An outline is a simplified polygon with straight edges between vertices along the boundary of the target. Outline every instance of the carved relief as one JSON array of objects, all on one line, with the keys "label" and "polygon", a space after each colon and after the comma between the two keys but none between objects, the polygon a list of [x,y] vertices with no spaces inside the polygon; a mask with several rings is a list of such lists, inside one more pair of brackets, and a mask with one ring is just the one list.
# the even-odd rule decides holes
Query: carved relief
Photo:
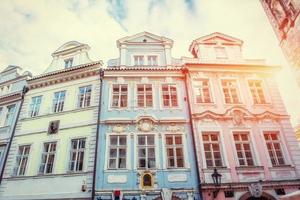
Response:
[{"label": "carved relief", "polygon": [[234,110],[232,113],[233,120],[233,124],[237,126],[243,125],[244,123],[244,113],[238,110]]},{"label": "carved relief", "polygon": [[153,121],[152,121],[148,119],[144,119],[139,121],[137,127],[138,125],[138,130],[145,132],[149,132],[149,131],[153,130]]},{"label": "carved relief", "polygon": [[184,127],[179,125],[176,125],[175,123],[173,124],[169,124],[171,125],[167,126],[166,130],[171,132],[175,132],[184,131]]},{"label": "carved relief", "polygon": [[125,130],[125,129],[124,125],[118,124],[112,127],[112,132],[119,133],[126,131]]},{"label": "carved relief", "polygon": [[262,193],[262,185],[259,183],[253,183],[249,186],[249,190],[252,196],[256,198],[257,198],[261,197]]}]

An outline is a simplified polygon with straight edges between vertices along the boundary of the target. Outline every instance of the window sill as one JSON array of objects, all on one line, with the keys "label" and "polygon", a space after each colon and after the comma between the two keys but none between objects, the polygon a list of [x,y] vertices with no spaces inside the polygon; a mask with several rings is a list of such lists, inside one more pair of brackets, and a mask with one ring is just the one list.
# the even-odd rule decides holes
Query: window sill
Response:
[{"label": "window sill", "polygon": [[126,173],[130,171],[130,169],[104,169],[104,172],[109,173],[115,173],[113,172],[120,173]]},{"label": "window sill", "polygon": [[279,165],[277,166],[273,166],[268,168],[271,170],[276,170],[274,171],[279,170],[289,170],[293,169],[293,171],[295,167],[291,165]]},{"label": "window sill", "polygon": [[260,172],[264,171],[264,166],[237,166],[239,167],[235,167],[236,170],[242,172]]},{"label": "window sill", "polygon": [[224,166],[220,167],[212,167],[204,168],[203,171],[205,173],[213,173],[214,171],[214,169],[216,169],[220,172],[230,172],[230,168],[226,167],[227,166]]}]

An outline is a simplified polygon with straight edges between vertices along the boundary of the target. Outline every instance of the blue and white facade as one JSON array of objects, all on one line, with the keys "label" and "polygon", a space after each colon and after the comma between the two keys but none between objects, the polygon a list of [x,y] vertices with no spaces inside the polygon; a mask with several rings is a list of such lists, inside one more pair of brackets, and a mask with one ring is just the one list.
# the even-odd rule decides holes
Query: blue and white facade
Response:
[{"label": "blue and white facade", "polygon": [[99,134],[97,158],[96,179],[96,199],[200,199],[196,164],[193,147],[193,140],[190,125],[184,78],[179,62],[171,57],[172,40],[145,32],[117,40],[117,45],[120,51],[120,56],[116,59],[109,60],[107,68],[104,72]]}]

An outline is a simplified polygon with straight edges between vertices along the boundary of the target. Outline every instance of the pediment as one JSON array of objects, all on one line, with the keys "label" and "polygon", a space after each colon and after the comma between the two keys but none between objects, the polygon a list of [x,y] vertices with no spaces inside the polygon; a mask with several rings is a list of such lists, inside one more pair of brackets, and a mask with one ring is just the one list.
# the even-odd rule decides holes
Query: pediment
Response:
[{"label": "pediment", "polygon": [[73,49],[75,49],[73,50],[78,49],[88,49],[90,48],[87,44],[81,43],[77,41],[70,41],[66,43],[59,47],[53,54],[53,55],[56,54],[61,54],[59,53],[69,51]]},{"label": "pediment", "polygon": [[243,41],[239,39],[233,37],[220,33],[217,32],[203,37],[201,37],[196,40],[198,43],[205,44],[223,44],[223,43],[235,45],[242,45]]},{"label": "pediment", "polygon": [[135,43],[146,43],[144,44],[151,43],[157,43],[168,44],[172,45],[173,43],[173,41],[171,39],[160,36],[147,32],[142,32],[131,36],[129,36],[122,38],[117,41],[117,44],[121,44],[126,43],[126,44]]}]

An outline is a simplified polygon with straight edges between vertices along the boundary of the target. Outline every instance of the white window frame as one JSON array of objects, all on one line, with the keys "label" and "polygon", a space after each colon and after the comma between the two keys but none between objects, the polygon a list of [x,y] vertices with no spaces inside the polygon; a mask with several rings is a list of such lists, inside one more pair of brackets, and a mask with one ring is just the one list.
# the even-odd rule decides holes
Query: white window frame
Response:
[{"label": "white window frame", "polygon": [[[11,126],[14,120],[15,116],[16,108],[16,104],[13,104],[6,106],[6,112],[5,117],[4,126]],[[9,112],[9,108],[12,107],[13,107],[13,112]],[[8,115],[10,115],[10,118],[8,118]]]},{"label": "white window frame", "polygon": [[[252,139],[250,130],[232,130],[231,132],[232,136],[232,140],[235,152],[235,157],[237,166],[244,167],[252,167],[257,166],[256,155],[254,151]],[[243,155],[243,159],[246,164],[244,165],[240,165],[239,158],[237,154],[237,150],[236,145],[237,143],[240,144],[249,144],[249,146],[252,158],[253,165],[248,165],[244,150],[244,146],[242,145],[241,146],[242,150],[241,150]],[[234,138],[234,134],[246,134],[248,138],[248,140],[246,141],[240,141],[242,140],[236,141]]]},{"label": "white window frame", "polygon": [[[44,96],[40,95],[38,96],[31,97],[31,102],[29,112],[29,117],[32,117],[39,116],[40,109],[42,101],[42,97]],[[38,104],[37,102],[37,98],[40,98],[40,102]]]},{"label": "white window frame", "polygon": [[[220,86],[223,99],[224,104],[227,105],[239,105],[243,104],[243,100],[241,95],[241,91],[239,81],[237,78],[229,77],[224,77],[222,78],[221,78],[219,82]],[[236,87],[237,93],[236,91],[238,98],[239,102],[235,103],[233,102],[227,103],[226,101],[225,94],[223,88],[222,81],[225,81],[223,80],[235,81],[236,83]],[[232,97],[231,98],[232,100]]]},{"label": "white window frame", "polygon": [[[162,109],[175,109],[180,107],[180,94],[178,89],[178,85],[175,83],[161,83],[160,86],[160,95],[162,100],[161,101],[161,105]],[[171,84],[173,86],[175,86],[176,90],[177,106],[170,105],[170,102],[172,105],[172,101],[170,97],[169,100],[169,106],[165,106],[164,104],[163,91],[163,87],[164,85],[168,85],[168,95],[170,96],[171,93],[169,92],[171,91],[170,88]]]},{"label": "white window frame", "polygon": [[[203,159],[204,165],[205,163],[206,168],[221,168],[226,166],[226,164],[224,160],[223,151],[223,149],[221,143],[221,133],[218,131],[214,131],[208,130],[210,131],[202,131],[200,135],[202,143],[202,147],[204,155]],[[216,166],[215,164],[215,160],[212,149],[212,144],[217,144],[219,145],[220,157],[222,164],[221,166]],[[207,166],[207,160],[205,154],[205,150],[204,146],[206,143],[209,144],[210,148],[210,150],[212,157],[213,166]],[[212,142],[209,138],[209,142],[204,141],[203,139],[203,135],[209,133],[210,133],[209,135],[213,134],[218,136],[218,141]]]},{"label": "white window frame", "polygon": [[[156,55],[147,55],[147,60],[148,66],[158,66],[158,56]],[[154,61],[153,57],[154,59],[155,57],[155,63]]]},{"label": "white window frame", "polygon": [[[212,88],[213,90],[210,78],[201,77],[201,78],[196,77],[198,78],[193,78],[192,80],[192,84],[194,103],[197,104],[214,104],[214,101],[212,93]],[[208,84],[208,90],[210,97],[210,102],[197,102],[197,96],[196,91],[201,89],[201,96],[203,101],[205,99],[203,93],[203,86],[200,86],[199,88],[199,81],[204,81],[202,80],[207,80]]]},{"label": "white window frame", "polygon": [[[269,163],[271,167],[277,167],[284,166],[289,165],[287,164],[291,162],[290,161],[286,154],[286,149],[279,130],[262,130],[262,136],[264,141],[265,151],[268,157]],[[282,156],[284,162],[283,164],[279,164],[278,159],[276,153],[274,154],[274,145],[272,142],[272,151],[276,158],[275,163],[276,161],[276,165],[273,165],[271,157],[269,153],[268,147],[267,146],[267,142],[265,138],[265,132],[276,132],[278,140],[278,144],[279,144]]]},{"label": "white window frame", "polygon": [[[146,134],[137,134],[136,137],[136,145],[135,143],[136,151],[136,168],[139,170],[154,170],[158,168],[159,157],[157,156],[157,152],[158,153],[156,149],[157,143],[158,142],[155,133],[150,133]],[[139,167],[139,157],[138,153],[139,149],[139,146],[146,148],[145,157],[146,163],[146,167]],[[148,148],[154,148],[154,154],[155,164],[153,168],[148,168],[147,165],[149,161],[148,158],[149,160],[147,153],[148,155]],[[154,144],[149,146],[147,144],[148,139],[145,140],[145,145],[139,145],[138,142],[138,138],[139,136],[143,136],[147,137],[149,136],[153,136],[154,140]]]},{"label": "white window frame", "polygon": [[[16,161],[15,165],[13,169],[13,176],[25,176],[27,171],[29,160],[29,158],[31,150],[31,145],[29,144],[21,144],[23,145],[19,145],[18,148],[16,157]],[[20,174],[21,168],[21,162],[22,164],[24,159],[26,159],[26,161],[24,169],[24,173],[22,174]],[[29,147],[29,151],[28,154],[25,155],[25,151],[24,147]],[[22,152],[23,153],[19,154],[19,151],[22,146],[23,148]],[[18,159],[20,159],[20,162],[18,162]],[[21,158],[18,158],[19,157]]]},{"label": "white window frame", "polygon": [[0,167],[2,167],[3,163],[3,161],[5,154],[7,146],[7,144],[3,143],[1,143],[0,146]]},{"label": "white window frame", "polygon": [[[78,96],[77,100],[78,102],[77,107],[80,108],[90,107],[92,102],[92,85],[87,85],[85,86],[80,86],[78,89]],[[82,93],[80,93],[80,89],[83,88],[84,92]],[[87,92],[87,88],[90,88],[90,92]],[[81,96],[82,98],[82,106],[81,103]]]},{"label": "white window frame", "polygon": [[[133,55],[133,62],[134,66],[145,66],[145,56],[143,55]],[[136,57],[137,59],[137,64],[136,61]]]},{"label": "white window frame", "polygon": [[[114,109],[128,109],[129,107],[129,93],[130,95],[129,88],[130,90],[129,85],[130,84],[124,83],[113,83],[111,84],[110,85],[110,92],[109,107],[110,111],[112,109],[116,110]],[[126,102],[127,100],[127,106],[125,107],[120,107],[121,103],[121,85],[126,85],[127,89],[127,97]],[[118,96],[119,96],[118,102],[118,106],[114,107],[113,104],[113,86],[115,85],[119,85],[119,92]]]},{"label": "white window frame", "polygon": [[[44,142],[42,145],[42,154],[40,163],[38,171],[39,174],[53,174],[55,170],[55,166],[56,156],[57,158],[56,154],[58,149],[58,142],[54,141],[49,141],[51,142]],[[54,155],[53,163],[52,164],[52,168],[51,172],[46,172],[47,166],[49,160],[49,156],[51,155]],[[48,147],[47,152],[43,151],[45,150],[45,144],[52,144]],[[51,148],[53,144],[57,145],[55,146],[55,150],[54,152],[50,151]],[[43,156],[46,155],[46,161],[47,162],[43,163]],[[41,168],[44,163],[44,167],[43,172],[41,172]]]},{"label": "white window frame", "polygon": [[[65,104],[67,94],[66,90],[61,90],[63,91],[54,92],[52,107],[53,107],[52,112],[55,113],[63,112],[65,110],[65,106],[66,102]],[[57,99],[56,100],[55,94],[57,93],[59,94]],[[63,93],[64,93],[64,97],[63,99],[61,98],[62,94]]]},{"label": "white window frame", "polygon": [[4,122],[4,117],[2,116],[6,116],[4,114],[5,112],[4,111],[5,107],[3,106],[4,107],[0,107],[0,127],[2,127]]},{"label": "white window frame", "polygon": [[[68,170],[70,172],[83,172],[85,168],[86,151],[87,139],[84,137],[80,138],[74,138],[70,140],[70,157],[69,161]],[[78,163],[78,157],[80,153],[83,153],[82,164],[82,168],[81,170],[77,169]],[[79,148],[80,140],[84,140],[85,146],[84,144],[84,148]],[[73,156],[74,152],[76,156],[75,157],[73,169],[72,170],[71,164],[73,161]],[[73,149],[72,141],[76,141],[76,149]]]},{"label": "white window frame", "polygon": [[[252,79],[246,79],[248,89],[250,96],[250,100],[251,98],[252,105],[265,105],[270,103],[268,103],[269,101],[269,97],[267,93],[267,90],[266,89],[264,80],[257,78],[259,79],[250,78]],[[260,81],[261,85],[261,89],[262,89],[265,101],[264,103],[261,103],[261,100],[257,103],[254,102],[253,96],[251,91],[251,87],[250,86],[249,81]],[[256,89],[256,93],[257,95],[257,91]]]},{"label": "white window frame", "polygon": [[64,59],[64,67],[65,69],[69,68],[73,66],[74,59],[72,58],[66,58],[68,59]]},{"label": "white window frame", "polygon": [[[135,85],[135,89],[134,94],[136,101],[135,100],[135,105],[136,109],[153,109],[154,107],[155,102],[154,101],[155,98],[154,97],[155,92],[154,91],[155,89],[152,83],[136,83]],[[146,96],[145,85],[150,85],[152,90],[151,94],[152,96],[152,106],[146,106],[146,101],[147,103]],[[139,97],[138,86],[140,85],[144,85],[144,94],[143,92],[144,100],[144,106],[140,107],[139,105],[138,107],[138,95]]]},{"label": "white window frame", "polygon": [[[111,134],[106,138],[108,138],[107,153],[107,164],[106,169],[111,170],[124,170],[128,168],[128,151],[127,147],[129,142],[126,134]],[[125,158],[125,167],[121,168],[119,166],[119,159],[121,158]],[[110,161],[111,159],[115,159],[116,161],[116,167],[114,168],[110,168]],[[116,153],[117,153],[116,157],[111,158],[110,154],[110,150],[112,149],[116,149]],[[115,145],[113,145],[110,143],[111,137],[116,137],[117,139],[117,144]],[[120,157],[119,152],[120,149],[125,149],[125,157]],[[125,145],[121,145],[120,142],[120,137],[124,137],[125,139]]]},{"label": "white window frame", "polygon": [[[166,168],[171,169],[182,169],[186,168],[187,164],[186,163],[185,144],[184,135],[179,133],[167,133],[163,135],[164,139],[163,141],[164,143],[164,149],[166,161]],[[176,149],[177,149],[180,148],[182,149],[182,158],[183,166],[178,166],[177,160],[177,154]],[[169,158],[168,153],[168,149],[172,149],[174,162],[174,166],[170,166],[168,162]],[[177,137],[180,136],[181,138],[181,144],[175,144],[175,137]],[[169,145],[167,142],[166,138],[171,136],[172,138],[172,142],[174,142],[173,144]]]}]

